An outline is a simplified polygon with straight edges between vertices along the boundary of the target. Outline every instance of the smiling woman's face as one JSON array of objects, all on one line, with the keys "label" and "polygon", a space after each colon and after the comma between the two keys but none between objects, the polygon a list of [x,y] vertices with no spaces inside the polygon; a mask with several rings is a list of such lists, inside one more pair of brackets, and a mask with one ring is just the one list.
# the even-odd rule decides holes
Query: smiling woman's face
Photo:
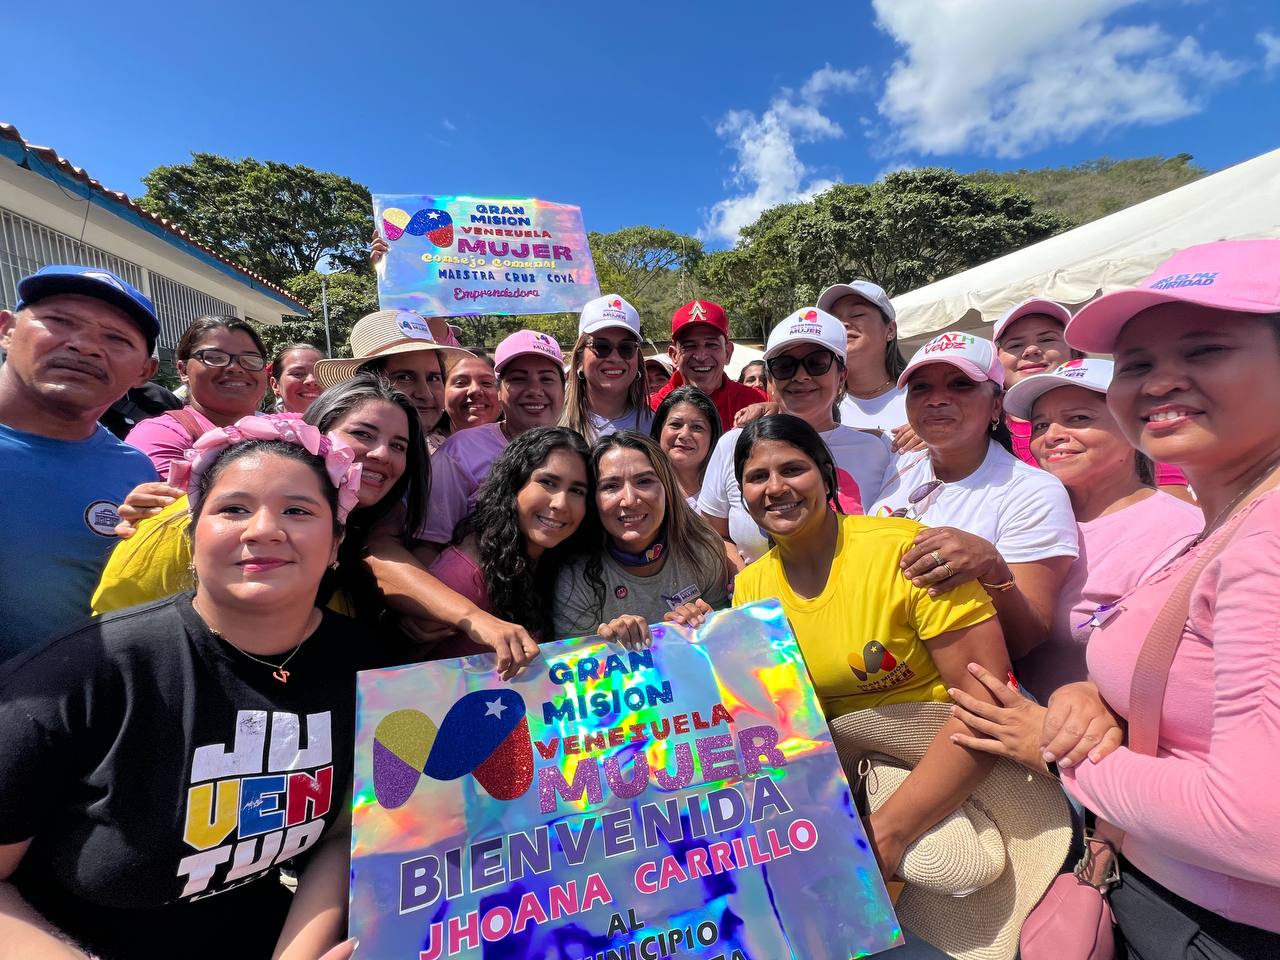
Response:
[{"label": "smiling woman's face", "polygon": [[1108,409],[1105,395],[1070,383],[1046,392],[1036,400],[1031,413],[1031,451],[1042,467],[1055,476],[1070,490],[1081,490],[1093,485],[1107,485],[1119,478],[1136,479],[1135,453]]},{"label": "smiling woman's face", "polygon": [[645,453],[639,450],[618,447],[610,450],[601,457],[598,465],[597,504],[602,524],[606,532],[620,549],[638,553],[655,541],[665,516],[666,504],[665,491],[661,481]]},{"label": "smiling woman's face", "polygon": [[990,382],[975,382],[950,363],[927,363],[913,370],[907,383],[906,405],[909,423],[918,436],[932,449],[954,449],[985,443],[991,424],[1001,416],[1001,405]]},{"label": "smiling woman's face", "polygon": [[1063,327],[1060,321],[1043,314],[1030,314],[1018,319],[1003,332],[997,346],[1000,361],[1005,370],[1005,389],[1022,379],[1040,373],[1051,372],[1071,357],[1071,351],[1065,340]]},{"label": "smiling woman's face", "polygon": [[1146,310],[1124,325],[1114,347],[1115,372],[1108,394],[1108,406],[1129,440],[1155,461],[1215,475],[1243,474],[1274,455],[1278,441],[1276,425],[1280,420],[1280,344],[1270,323],[1255,316],[1170,304]]}]

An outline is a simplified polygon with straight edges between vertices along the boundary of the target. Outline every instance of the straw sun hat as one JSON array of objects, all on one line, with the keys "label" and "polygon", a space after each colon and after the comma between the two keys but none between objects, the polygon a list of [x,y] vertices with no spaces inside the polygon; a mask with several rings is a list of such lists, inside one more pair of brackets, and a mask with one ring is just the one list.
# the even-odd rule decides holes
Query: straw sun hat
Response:
[{"label": "straw sun hat", "polygon": [[363,366],[372,360],[393,355],[422,351],[440,351],[449,355],[448,360],[472,355],[459,346],[446,320],[437,317],[425,318],[408,311],[382,310],[364,316],[353,325],[350,337],[351,359],[321,359],[315,365],[314,376],[323,387],[328,388],[349,379]]},{"label": "straw sun hat", "polygon": [[[1062,790],[1055,781],[1001,757],[962,807],[909,846],[897,874],[908,882],[895,907],[902,925],[934,946],[961,960],[1011,960],[1016,956],[1021,925],[1060,870],[1067,854],[1073,833],[1069,809]],[[830,721],[833,741],[852,783],[864,774],[868,804],[873,811],[883,805],[916,765],[951,714],[949,703],[896,703],[849,713]]]}]

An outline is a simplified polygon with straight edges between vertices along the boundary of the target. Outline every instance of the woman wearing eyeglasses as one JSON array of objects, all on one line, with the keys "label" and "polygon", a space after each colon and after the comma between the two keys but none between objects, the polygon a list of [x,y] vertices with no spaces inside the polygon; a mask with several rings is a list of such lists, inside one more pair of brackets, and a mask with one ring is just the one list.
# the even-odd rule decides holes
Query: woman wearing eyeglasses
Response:
[{"label": "woman wearing eyeglasses", "polygon": [[615,294],[607,294],[588,303],[580,315],[579,334],[572,353],[561,424],[579,432],[589,444],[620,429],[649,433],[654,415],[649,407],[646,380],[640,356],[640,317],[634,307]]},{"label": "woman wearing eyeglasses", "polygon": [[908,423],[927,447],[922,453],[905,455],[889,477],[871,513],[911,518],[926,525],[902,560],[903,576],[937,596],[974,579],[992,596],[1012,658],[1017,659],[1048,639],[1062,583],[1078,552],[1074,517],[1066,490],[1056,478],[1015,458],[1002,410],[1004,368],[992,342],[963,333],[945,333],[929,341],[915,354],[898,381],[906,390]]},{"label": "woman wearing eyeglasses", "polygon": [[[838,423],[838,408],[844,393],[847,338],[843,325],[834,317],[816,308],[802,308],[778,324],[770,334],[764,357],[767,366],[769,397],[783,412],[800,418],[820,434],[835,460],[839,504],[845,514],[861,514],[877,493],[891,459],[888,437],[878,432],[855,429]],[[726,542],[729,557],[737,569],[758,559],[769,549],[769,541],[745,506],[734,470],[734,447],[743,428],[735,428],[721,438],[707,463],[699,500],[699,510]]]},{"label": "woman wearing eyeglasses", "polygon": [[167,478],[170,464],[174,459],[181,459],[198,437],[215,428],[228,426],[256,412],[267,387],[267,352],[260,336],[250,323],[238,317],[203,316],[193,322],[180,339],[176,352],[178,373],[189,392],[188,406],[139,423],[126,436],[126,442],[140,449],[150,457],[161,479]]}]

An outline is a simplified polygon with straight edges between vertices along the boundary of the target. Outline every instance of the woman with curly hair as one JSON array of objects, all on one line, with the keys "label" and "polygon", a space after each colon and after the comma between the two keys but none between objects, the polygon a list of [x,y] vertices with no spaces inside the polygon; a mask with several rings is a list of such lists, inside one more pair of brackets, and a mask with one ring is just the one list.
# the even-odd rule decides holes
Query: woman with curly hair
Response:
[{"label": "woman with curly hair", "polygon": [[[550,639],[551,624],[546,602],[562,562],[598,539],[592,497],[594,487],[587,445],[577,433],[564,427],[538,427],[518,435],[495,462],[480,489],[475,509],[461,522],[453,541],[428,568],[439,580],[487,612],[522,626],[539,639]],[[455,632],[430,650],[430,659],[457,658],[490,650]]]}]

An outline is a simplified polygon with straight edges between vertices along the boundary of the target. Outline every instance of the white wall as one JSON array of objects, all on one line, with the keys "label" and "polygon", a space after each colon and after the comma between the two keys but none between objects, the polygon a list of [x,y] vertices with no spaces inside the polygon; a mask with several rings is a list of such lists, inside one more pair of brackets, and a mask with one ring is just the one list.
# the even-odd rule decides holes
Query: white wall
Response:
[{"label": "white wall", "polygon": [[284,304],[237,281],[170,243],[82,198],[91,188],[77,183],[74,189],[64,188],[41,175],[0,158],[0,205],[20,215],[156,272],[237,307],[239,314],[260,324],[279,325],[283,314],[292,312]]}]

